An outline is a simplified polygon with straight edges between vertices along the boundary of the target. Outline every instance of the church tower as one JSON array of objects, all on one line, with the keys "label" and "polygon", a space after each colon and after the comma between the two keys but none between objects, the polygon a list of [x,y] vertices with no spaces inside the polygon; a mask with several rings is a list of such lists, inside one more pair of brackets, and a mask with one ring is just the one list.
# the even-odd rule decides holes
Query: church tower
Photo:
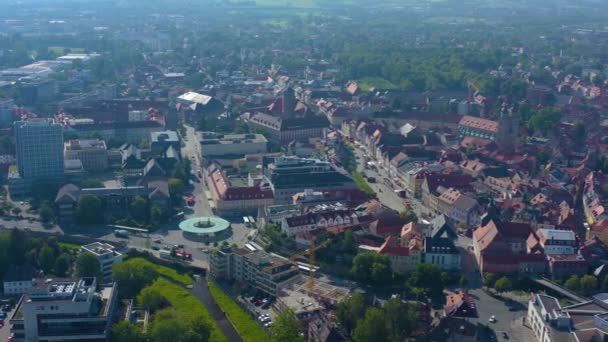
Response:
[{"label": "church tower", "polygon": [[509,151],[513,151],[518,140],[519,126],[519,117],[518,113],[513,113],[513,108],[502,107],[498,122],[497,143],[498,147],[502,150]]},{"label": "church tower", "polygon": [[294,116],[295,107],[296,105],[296,100],[294,88],[288,87],[287,88],[283,90],[282,97],[282,116],[285,118],[290,118]]}]

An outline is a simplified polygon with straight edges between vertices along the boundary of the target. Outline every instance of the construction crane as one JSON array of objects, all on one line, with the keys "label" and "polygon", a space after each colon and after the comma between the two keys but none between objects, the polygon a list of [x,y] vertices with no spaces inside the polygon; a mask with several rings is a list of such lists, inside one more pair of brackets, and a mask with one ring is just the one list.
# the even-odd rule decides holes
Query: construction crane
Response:
[{"label": "construction crane", "polygon": [[314,277],[315,255],[316,251],[326,247],[332,242],[332,238],[329,238],[317,246],[313,239],[309,248],[301,252],[292,255],[288,258],[291,262],[295,262],[298,259],[303,257],[308,256],[308,263],[310,267],[309,276],[307,283],[309,290],[314,287]]}]

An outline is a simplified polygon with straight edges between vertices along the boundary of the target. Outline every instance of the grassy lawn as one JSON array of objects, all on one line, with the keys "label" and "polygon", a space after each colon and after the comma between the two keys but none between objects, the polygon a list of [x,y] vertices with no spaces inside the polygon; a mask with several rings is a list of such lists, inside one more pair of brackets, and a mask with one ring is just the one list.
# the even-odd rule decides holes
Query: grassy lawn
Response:
[{"label": "grassy lawn", "polygon": [[245,342],[255,342],[268,340],[269,337],[259,324],[232,299],[225,293],[222,290],[215,282],[209,280],[208,284],[210,292],[216,302],[226,314],[237,330]]},{"label": "grassy lawn", "polygon": [[162,276],[169,278],[181,284],[186,285],[192,285],[193,281],[192,277],[188,274],[180,273],[174,269],[164,266],[155,264],[143,258],[135,257],[137,258],[130,258],[124,262],[129,262],[133,260],[137,260],[139,262],[146,263],[150,265],[155,268],[158,273]]},{"label": "grassy lawn", "polygon": [[368,195],[371,196],[375,196],[376,194],[375,192],[367,182],[361,173],[357,172],[353,172],[352,176],[358,188]]},{"label": "grassy lawn", "polygon": [[69,252],[74,253],[78,252],[79,251],[81,246],[77,244],[62,242],[58,242],[58,244],[60,247],[60,248],[64,249]]},{"label": "grassy lawn", "polygon": [[170,303],[173,308],[180,314],[193,319],[201,317],[204,320],[209,323],[211,330],[210,342],[227,342],[227,339],[221,332],[204,305],[193,295],[189,291],[162,278],[158,278],[150,287],[159,291]]}]

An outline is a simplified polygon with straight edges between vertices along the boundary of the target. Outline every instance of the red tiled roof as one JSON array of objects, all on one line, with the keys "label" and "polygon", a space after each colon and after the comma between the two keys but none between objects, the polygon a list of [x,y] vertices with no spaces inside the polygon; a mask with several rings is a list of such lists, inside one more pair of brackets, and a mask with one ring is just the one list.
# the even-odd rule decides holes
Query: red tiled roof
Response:
[{"label": "red tiled roof", "polygon": [[410,256],[410,249],[407,247],[402,247],[399,243],[399,239],[395,237],[389,236],[382,245],[378,253],[382,255],[403,256]]},{"label": "red tiled roof", "polygon": [[491,120],[477,117],[469,116],[465,116],[460,120],[459,125],[470,127],[476,129],[482,130],[495,133],[498,132],[498,122]]}]

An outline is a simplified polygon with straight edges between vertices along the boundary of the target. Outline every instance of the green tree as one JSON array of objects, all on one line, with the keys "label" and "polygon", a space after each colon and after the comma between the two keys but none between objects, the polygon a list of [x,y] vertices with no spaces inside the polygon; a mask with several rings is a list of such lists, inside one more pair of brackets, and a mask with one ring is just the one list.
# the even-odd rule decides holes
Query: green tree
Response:
[{"label": "green tree", "polygon": [[75,265],[75,272],[77,277],[97,277],[100,281],[102,277],[102,271],[100,263],[96,256],[91,253],[87,252],[83,252],[77,257]]},{"label": "green tree", "polygon": [[580,288],[580,281],[578,276],[577,275],[573,275],[568,279],[567,279],[565,283],[564,282],[565,287],[573,291],[578,291]]},{"label": "green tree", "polygon": [[499,278],[494,285],[495,290],[500,293],[506,292],[512,289],[512,284],[509,278],[505,276]]},{"label": "green tree", "polygon": [[356,255],[353,261],[353,265],[350,273],[358,280],[363,282],[381,284],[392,277],[390,269],[390,262],[387,256],[374,253],[364,253]]},{"label": "green tree", "polygon": [[417,222],[418,220],[418,218],[411,206],[406,206],[406,208],[404,211],[400,212],[400,217],[408,222]]},{"label": "green tree", "polygon": [[81,180],[79,185],[80,185],[81,188],[104,188],[104,184],[99,179],[91,178],[84,178],[86,179]]},{"label": "green tree", "polygon": [[146,199],[141,196],[135,196],[130,204],[130,211],[133,217],[137,220],[147,221],[149,217],[148,203]]},{"label": "green tree", "polygon": [[468,278],[466,276],[462,275],[459,280],[459,285],[460,283],[461,288],[467,288],[468,286]]},{"label": "green tree", "polygon": [[43,223],[48,223],[54,220],[54,212],[50,205],[48,201],[44,201],[38,211],[38,212],[40,219]]},{"label": "green tree", "polygon": [[98,224],[103,223],[103,217],[102,202],[100,198],[92,194],[81,194],[79,197],[77,202],[76,215],[78,222],[85,224]]},{"label": "green tree", "polygon": [[55,250],[48,245],[49,244],[44,244],[40,250],[38,256],[38,263],[41,269],[46,273],[51,272],[55,263]]},{"label": "green tree", "polygon": [[444,286],[442,278],[442,271],[437,265],[429,263],[419,263],[408,281],[410,286],[422,288],[426,290],[432,296],[438,296],[442,294]]},{"label": "green tree", "polygon": [[110,336],[111,336],[110,340],[116,342],[144,342],[147,340],[145,335],[140,328],[128,322],[123,320],[116,323],[112,326],[111,332]]},{"label": "green tree", "polygon": [[561,113],[558,109],[551,107],[545,107],[539,111],[534,113],[527,122],[528,128],[535,131],[539,131],[545,134],[556,126],[560,122],[561,118]]},{"label": "green tree", "polygon": [[388,330],[386,327],[384,311],[372,307],[367,310],[363,319],[358,322],[353,335],[355,342],[373,342],[384,341],[389,334]]},{"label": "green tree", "polygon": [[165,220],[165,215],[162,208],[157,205],[152,205],[150,209],[150,217],[152,222],[157,224]]},{"label": "green tree", "polygon": [[181,179],[182,181],[186,181],[188,177],[188,175],[185,168],[184,167],[181,162],[177,162],[174,166],[171,177],[174,178]]},{"label": "green tree", "polygon": [[592,275],[585,275],[580,278],[580,288],[582,292],[586,295],[589,295],[596,291],[598,287],[598,282],[596,277]]},{"label": "green tree", "polygon": [[112,268],[114,280],[118,283],[119,292],[128,298],[132,298],[144,288],[153,282],[158,276],[156,269],[148,263],[137,259],[133,259],[122,263],[114,264]]},{"label": "green tree", "polygon": [[410,307],[410,305],[402,303],[401,296],[395,296],[385,302],[383,308],[388,336],[390,341],[404,341],[406,337],[410,334],[415,326],[417,318],[417,306],[411,305],[415,308]]},{"label": "green tree", "polygon": [[367,306],[365,303],[364,297],[359,293],[354,293],[343,301],[339,303],[336,309],[337,320],[344,330],[350,334],[355,329],[357,320],[364,316]]},{"label": "green tree", "polygon": [[493,287],[496,281],[496,275],[492,273],[484,273],[483,280],[483,285],[489,288]]},{"label": "green tree", "polygon": [[71,260],[71,256],[65,253],[63,253],[55,260],[54,267],[54,271],[55,275],[59,277],[63,277],[67,276],[70,266],[72,258]]},{"label": "green tree", "polygon": [[188,330],[188,326],[186,320],[180,319],[173,309],[170,308],[161,310],[156,313],[150,331],[150,335],[155,342],[170,342],[183,341],[183,338]]},{"label": "green tree", "polygon": [[154,288],[148,287],[142,290],[136,297],[136,301],[139,306],[144,306],[148,308],[151,312],[155,312],[159,309],[165,304],[166,300],[158,290]]},{"label": "green tree", "polygon": [[301,334],[301,326],[293,311],[291,309],[287,309],[279,314],[276,318],[274,323],[272,327],[271,336],[271,341],[276,342],[304,342],[304,338]]},{"label": "green tree", "polygon": [[184,188],[184,183],[181,179],[177,178],[170,178],[168,181],[168,186],[171,198],[174,203],[178,203],[177,202],[175,202],[180,200],[183,194]]}]

